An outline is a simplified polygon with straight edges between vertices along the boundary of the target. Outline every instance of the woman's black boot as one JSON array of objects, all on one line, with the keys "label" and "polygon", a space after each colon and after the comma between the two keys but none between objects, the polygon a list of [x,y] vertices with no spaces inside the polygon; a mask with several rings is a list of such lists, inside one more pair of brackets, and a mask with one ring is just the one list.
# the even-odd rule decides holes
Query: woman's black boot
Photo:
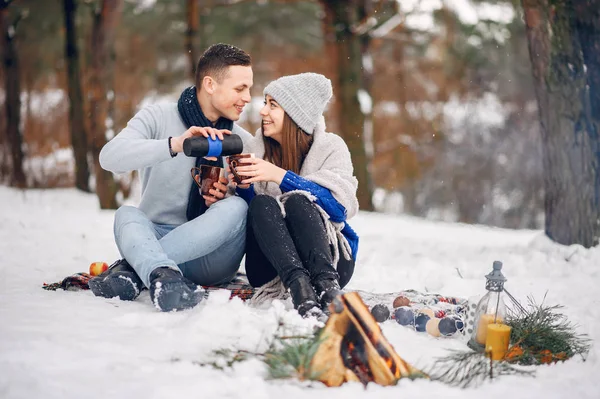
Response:
[{"label": "woman's black boot", "polygon": [[328,278],[326,279],[320,279],[314,282],[314,286],[316,293],[318,297],[321,308],[327,313],[329,305],[333,300],[337,296],[342,294],[340,286],[337,279],[333,278]]},{"label": "woman's black boot", "polygon": [[301,316],[305,318],[314,316],[318,319],[323,319],[324,314],[319,305],[317,296],[308,276],[302,275],[290,283],[288,288],[295,308]]}]

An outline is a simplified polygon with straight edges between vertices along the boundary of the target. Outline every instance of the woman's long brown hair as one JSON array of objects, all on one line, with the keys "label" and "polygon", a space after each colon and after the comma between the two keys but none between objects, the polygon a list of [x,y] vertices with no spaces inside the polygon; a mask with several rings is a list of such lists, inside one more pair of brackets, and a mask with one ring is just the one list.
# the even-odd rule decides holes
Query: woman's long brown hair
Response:
[{"label": "woman's long brown hair", "polygon": [[305,133],[285,112],[283,122],[281,144],[272,138],[265,137],[263,131],[263,138],[265,149],[264,159],[280,167],[285,170],[289,170],[299,175],[304,160],[309,151],[313,141],[313,136]]}]

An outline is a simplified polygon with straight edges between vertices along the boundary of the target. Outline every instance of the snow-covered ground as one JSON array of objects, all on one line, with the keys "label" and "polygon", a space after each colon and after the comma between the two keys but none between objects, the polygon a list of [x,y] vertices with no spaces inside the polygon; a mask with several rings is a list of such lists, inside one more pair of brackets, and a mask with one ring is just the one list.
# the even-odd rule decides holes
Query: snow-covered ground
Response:
[{"label": "snow-covered ground", "polygon": [[[594,344],[586,362],[577,357],[561,364],[537,367],[537,377],[505,377],[472,389],[463,390],[424,380],[400,382],[396,387],[350,384],[331,389],[317,383],[266,380],[266,368],[256,359],[223,371],[195,364],[209,360],[214,349],[231,348],[262,350],[280,318],[302,333],[313,326],[279,303],[266,309],[251,308],[236,299],[228,301],[226,295],[214,295],[193,310],[177,313],[159,313],[151,306],[147,291],[134,303],[96,298],[91,292],[44,291],[40,286],[87,269],[91,261],[113,261],[118,255],[112,236],[113,211],[99,211],[95,196],[69,190],[21,191],[0,186],[0,398],[235,398],[296,398],[326,395],[330,398],[495,398],[599,398],[600,350]],[[415,289],[462,297],[483,294],[485,274],[490,271],[493,260],[503,260],[508,290],[524,302],[529,294],[539,300],[547,293],[546,304],[563,304],[570,320],[580,325],[578,332],[587,333],[596,343],[600,337],[600,306],[597,290],[600,285],[600,248],[563,247],[551,243],[538,231],[517,231],[427,221],[410,217],[362,213],[351,222],[362,238],[357,269],[349,288],[385,292]],[[401,356],[417,367],[427,367],[448,348],[463,348],[461,340],[434,338],[389,321],[382,324],[383,332]]]}]

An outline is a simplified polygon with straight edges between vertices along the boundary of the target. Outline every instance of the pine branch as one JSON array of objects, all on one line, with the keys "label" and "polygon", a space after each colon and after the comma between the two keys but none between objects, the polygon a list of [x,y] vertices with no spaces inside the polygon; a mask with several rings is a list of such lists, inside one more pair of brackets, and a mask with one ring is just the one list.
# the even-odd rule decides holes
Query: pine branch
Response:
[{"label": "pine branch", "polygon": [[[233,367],[234,364],[245,361],[253,357],[264,357],[264,354],[242,350],[220,349],[212,351],[215,360],[203,362],[197,361],[193,361],[192,364],[203,367],[209,366],[218,370],[224,370]],[[174,359],[171,361],[180,361],[180,359]]]},{"label": "pine branch", "polygon": [[509,356],[508,361],[524,365],[547,363],[560,360],[566,360],[576,355],[581,355],[584,361],[591,345],[591,340],[584,334],[577,334],[575,330],[577,326],[568,321],[565,315],[558,311],[564,307],[560,305],[547,306],[542,303],[538,305],[532,298],[529,299],[528,309],[514,310],[508,315],[506,323],[511,327],[511,341],[519,350],[517,356]]},{"label": "pine branch", "polygon": [[301,380],[317,380],[319,375],[311,371],[310,366],[312,360],[319,347],[322,342],[318,335],[311,337],[294,337],[288,340],[282,338],[278,338],[278,345],[266,353],[264,360],[268,367],[269,375],[272,379],[293,378],[297,378]]},{"label": "pine branch", "polygon": [[251,358],[257,358],[264,362],[268,368],[269,377],[273,379],[296,378],[300,380],[317,380],[319,375],[310,371],[310,364],[321,343],[319,331],[311,335],[280,335],[285,326],[281,319],[272,338],[264,352],[254,352],[238,349],[219,349],[212,352],[214,360],[203,362],[193,362],[193,364],[204,367],[209,366],[219,370],[230,368],[236,363],[245,361]]},{"label": "pine branch", "polygon": [[560,313],[561,305],[550,306],[538,305],[532,298],[528,298],[530,303],[527,308],[520,306],[511,308],[505,323],[511,327],[511,340],[512,346],[504,361],[493,361],[480,352],[471,352],[454,351],[449,355],[437,360],[429,373],[432,380],[437,380],[451,385],[465,387],[478,385],[487,379],[493,379],[503,375],[517,375],[534,376],[534,371],[516,367],[515,365],[534,365],[568,359],[577,354],[581,355],[584,359],[591,346],[591,341],[585,334],[577,334],[575,330],[576,326],[567,320],[566,316]]},{"label": "pine branch", "polygon": [[427,372],[430,376],[431,380],[439,381],[454,386],[458,386],[464,388],[471,386],[477,386],[487,379],[491,380],[506,375],[513,375],[534,376],[534,370],[524,370],[506,362],[493,361],[482,353],[471,351],[451,351],[451,354],[445,357],[437,359],[431,370]]}]

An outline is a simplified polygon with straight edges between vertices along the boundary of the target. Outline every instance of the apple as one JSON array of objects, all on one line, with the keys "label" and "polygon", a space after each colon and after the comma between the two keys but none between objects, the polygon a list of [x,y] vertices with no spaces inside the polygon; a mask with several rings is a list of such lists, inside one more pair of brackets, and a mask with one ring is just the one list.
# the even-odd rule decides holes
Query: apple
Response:
[{"label": "apple", "polygon": [[108,264],[105,262],[94,262],[90,264],[89,270],[89,274],[93,276],[98,276],[109,268]]}]

